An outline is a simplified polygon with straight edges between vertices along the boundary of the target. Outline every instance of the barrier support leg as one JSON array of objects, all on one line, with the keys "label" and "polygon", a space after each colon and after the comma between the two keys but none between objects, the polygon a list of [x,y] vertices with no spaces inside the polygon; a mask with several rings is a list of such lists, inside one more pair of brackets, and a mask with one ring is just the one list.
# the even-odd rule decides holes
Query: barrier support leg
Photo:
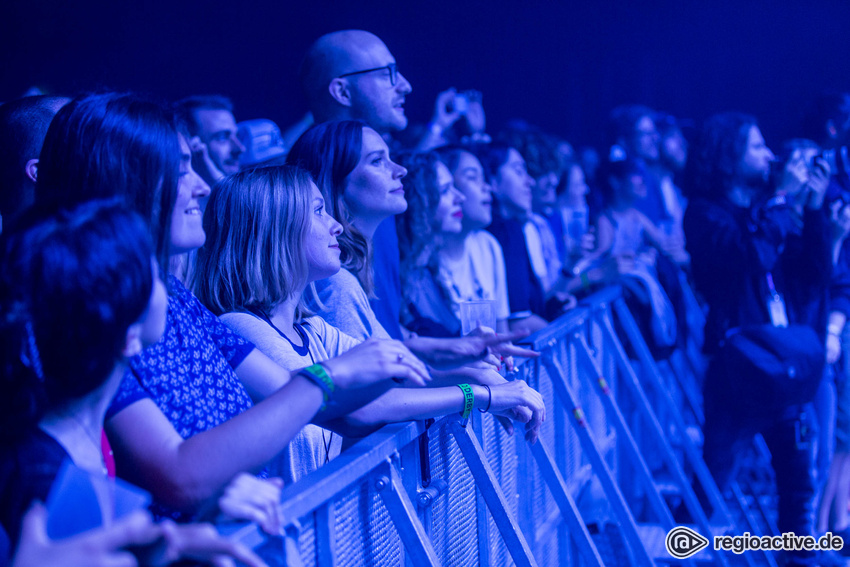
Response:
[{"label": "barrier support leg", "polygon": [[401,477],[396,468],[388,459],[386,463],[375,469],[375,476],[374,485],[389,513],[398,532],[404,546],[406,559],[413,565],[427,567],[439,566],[440,562],[434,549],[416,513],[416,509],[404,488]]},{"label": "barrier support leg", "polygon": [[471,427],[465,427],[458,421],[449,425],[451,431],[454,436],[470,470],[475,478],[476,485],[487,505],[511,556],[518,567],[536,567],[536,562],[517,522],[508,512],[507,502],[488,463],[481,447]]}]

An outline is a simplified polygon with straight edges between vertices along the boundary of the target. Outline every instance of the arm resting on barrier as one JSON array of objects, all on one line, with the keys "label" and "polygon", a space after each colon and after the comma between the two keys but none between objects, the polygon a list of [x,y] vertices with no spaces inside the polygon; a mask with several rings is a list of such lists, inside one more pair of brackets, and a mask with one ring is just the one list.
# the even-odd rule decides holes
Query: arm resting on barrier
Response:
[{"label": "arm resting on barrier", "polygon": [[185,440],[181,438],[167,418],[149,398],[142,399],[124,408],[106,423],[106,428],[122,477],[150,491],[158,501],[181,510],[195,511],[207,500],[218,496],[224,487],[240,472],[258,470],[283,449],[286,445],[315,414],[323,402],[322,391],[306,378],[295,376],[266,400],[243,413],[219,425]]}]

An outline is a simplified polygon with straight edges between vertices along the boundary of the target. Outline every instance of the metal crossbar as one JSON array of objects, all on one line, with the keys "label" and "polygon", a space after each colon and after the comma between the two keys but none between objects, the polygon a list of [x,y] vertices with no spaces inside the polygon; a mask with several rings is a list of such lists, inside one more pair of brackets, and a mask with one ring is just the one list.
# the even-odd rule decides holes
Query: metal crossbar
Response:
[{"label": "metal crossbar", "polygon": [[[519,371],[546,397],[547,418],[536,446],[529,446],[518,431],[514,437],[504,434],[490,416],[478,416],[463,426],[455,416],[442,418],[428,428],[423,422],[393,423],[367,437],[318,470],[282,491],[283,532],[279,542],[270,541],[253,525],[237,529],[231,536],[253,548],[279,549],[276,564],[313,566],[362,565],[424,566],[439,565],[601,566],[605,564],[587,525],[588,514],[597,522],[615,519],[632,565],[647,567],[655,565],[617,478],[620,448],[626,446],[651,482],[651,474],[641,456],[648,448],[639,446],[618,409],[615,393],[621,380],[633,397],[637,378],[608,319],[599,317],[620,295],[616,288],[591,297],[589,305],[577,308],[526,340],[544,354],[538,359],[524,362]],[[664,529],[673,526],[672,515],[660,494],[647,482],[646,494]],[[652,449],[662,446],[669,469],[677,467],[683,490],[690,487],[656,419],[656,432],[661,438]],[[611,369],[606,387],[597,380],[604,374],[599,364]],[[347,525],[347,537],[340,539],[340,523]],[[384,554],[376,545],[399,550]],[[451,500],[464,510],[447,508]],[[446,528],[451,525],[463,525],[461,531]],[[384,519],[375,525],[374,512]],[[703,512],[700,527],[708,525]],[[716,552],[712,559],[723,565]]]},{"label": "metal crossbar", "polygon": [[[668,390],[663,384],[658,367],[651,355],[649,349],[639,331],[637,324],[628,309],[624,301],[620,298],[613,302],[613,307],[617,314],[624,331],[630,343],[637,354],[643,368],[645,378],[653,387],[657,395],[672,409],[670,415],[678,432],[689,463],[702,486],[719,520],[727,525],[732,525],[731,515],[721,494],[697,448],[687,433],[687,428],[681,413],[672,399]],[[603,315],[606,329],[609,335],[615,334],[609,317]]]},{"label": "metal crossbar", "polygon": [[[712,527],[688,480],[680,463],[677,459],[639,380],[633,369],[624,349],[617,336],[607,310],[599,310],[601,320],[606,336],[616,353],[618,361],[626,379],[625,384],[630,388],[650,426],[650,431],[661,450],[662,456],[670,472],[674,477],[689,512],[705,535],[713,534]],[[637,329],[637,325],[621,298],[612,302],[625,331],[645,368],[650,370],[647,374],[656,392],[666,404],[677,428],[691,466],[713,505],[716,514],[720,515],[722,525],[727,529],[733,526],[728,510],[704,462],[689,438],[680,413],[671,398],[668,390],[662,385],[658,371],[651,356],[645,357],[649,350],[639,333],[633,334]],[[721,553],[714,553],[714,559],[717,564],[723,566],[728,565],[725,556]]]}]

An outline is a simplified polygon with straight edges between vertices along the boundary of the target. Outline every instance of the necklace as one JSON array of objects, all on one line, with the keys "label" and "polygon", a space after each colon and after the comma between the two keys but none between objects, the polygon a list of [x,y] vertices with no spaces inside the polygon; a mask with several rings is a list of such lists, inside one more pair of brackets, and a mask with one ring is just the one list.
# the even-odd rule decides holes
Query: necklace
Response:
[{"label": "necklace", "polygon": [[312,361],[312,355],[309,350],[309,340],[308,336],[299,323],[293,322],[293,328],[301,340],[302,345],[297,345],[273,323],[268,315],[259,310],[251,310],[252,313],[262,319],[290,344],[295,352],[300,356],[310,356]]},{"label": "necklace", "polygon": [[[302,357],[308,356],[312,364],[316,364],[312,353],[309,349],[309,337],[300,324],[293,322],[293,328],[301,339],[302,345],[297,345],[278,328],[265,313],[259,310],[251,310],[252,313],[262,319],[290,344],[296,354]],[[324,464],[328,463],[330,459],[329,454],[330,449],[333,439],[334,433],[330,431],[328,436],[326,436],[326,430],[322,427],[322,443],[325,451]]]},{"label": "necklace", "polygon": [[100,441],[94,438],[89,430],[77,416],[73,413],[67,415],[76,425],[78,429],[82,430],[85,439],[90,442],[95,451],[95,453],[98,457],[97,462],[105,477],[109,474],[105,463]]}]

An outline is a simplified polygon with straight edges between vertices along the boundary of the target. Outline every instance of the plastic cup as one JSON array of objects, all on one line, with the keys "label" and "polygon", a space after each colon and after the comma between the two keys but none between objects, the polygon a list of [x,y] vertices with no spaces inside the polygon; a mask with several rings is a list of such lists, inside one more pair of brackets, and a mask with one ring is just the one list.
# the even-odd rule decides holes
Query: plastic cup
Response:
[{"label": "plastic cup", "polygon": [[495,305],[493,300],[472,300],[460,302],[460,313],[462,332],[463,337],[479,327],[487,327],[492,330],[496,329]]},{"label": "plastic cup", "polygon": [[48,513],[47,532],[52,539],[63,539],[101,526],[108,525],[126,515],[150,505],[151,497],[147,492],[119,479],[110,479],[104,475],[94,475],[74,465],[70,460],[66,460],[53,483],[46,505]]}]

